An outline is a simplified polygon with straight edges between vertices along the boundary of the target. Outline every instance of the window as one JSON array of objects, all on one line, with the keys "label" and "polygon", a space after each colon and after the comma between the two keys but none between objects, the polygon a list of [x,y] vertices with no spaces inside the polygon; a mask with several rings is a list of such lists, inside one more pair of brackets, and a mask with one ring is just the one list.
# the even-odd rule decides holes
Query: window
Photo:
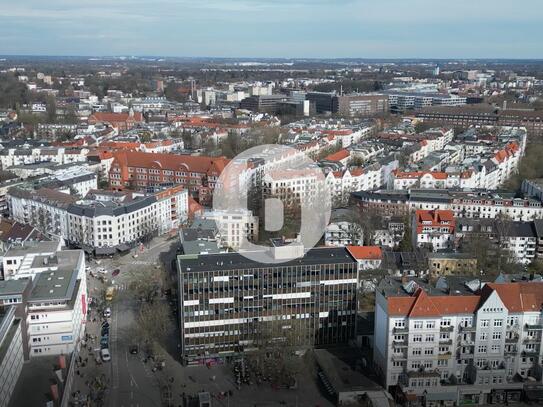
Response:
[{"label": "window", "polygon": [[496,327],[502,327],[503,323],[503,320],[499,319],[495,320],[494,321],[493,326]]},{"label": "window", "polygon": [[426,323],[426,327],[427,329],[431,329],[435,328],[435,322],[433,321],[427,321]]},{"label": "window", "polygon": [[483,332],[481,333],[480,334],[480,340],[487,340],[488,338],[488,334],[487,332]]},{"label": "window", "polygon": [[405,328],[405,320],[396,320],[394,324],[394,327],[397,328]]},{"label": "window", "polygon": [[422,342],[422,335],[414,335],[413,340],[413,342]]},{"label": "window", "polygon": [[422,329],[423,327],[423,322],[421,321],[415,321],[414,324],[414,329]]},{"label": "window", "polygon": [[486,353],[487,351],[487,346],[485,345],[480,345],[478,348],[478,352],[481,353]]},{"label": "window", "polygon": [[451,326],[451,319],[449,318],[445,318],[447,319],[442,319],[440,323],[440,326],[443,327],[447,327]]},{"label": "window", "polygon": [[491,347],[491,353],[499,353],[500,351],[500,345],[496,344],[493,344]]},{"label": "window", "polygon": [[424,353],[426,355],[433,355],[434,353],[434,352],[433,348],[425,348]]},{"label": "window", "polygon": [[502,336],[502,333],[498,331],[499,332],[493,332],[492,339],[495,340],[500,340]]},{"label": "window", "polygon": [[481,320],[480,326],[484,328],[484,327],[488,327],[489,325],[490,320],[486,319],[482,319],[484,320]]},{"label": "window", "polygon": [[412,354],[415,355],[421,355],[422,353],[422,352],[421,348],[415,348],[412,350]]},{"label": "window", "polygon": [[426,342],[433,342],[434,340],[434,335],[427,335],[425,339]]}]

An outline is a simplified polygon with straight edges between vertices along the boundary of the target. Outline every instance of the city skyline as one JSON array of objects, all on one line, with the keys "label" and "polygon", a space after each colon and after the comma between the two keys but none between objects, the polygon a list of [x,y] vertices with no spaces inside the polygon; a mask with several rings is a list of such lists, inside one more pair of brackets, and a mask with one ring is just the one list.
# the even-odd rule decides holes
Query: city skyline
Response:
[{"label": "city skyline", "polygon": [[430,0],[419,0],[409,3],[392,0],[385,2],[354,0],[308,2],[304,0],[293,1],[243,0],[226,1],[214,0],[196,2],[186,1],[159,0],[150,5],[145,2],[121,0],[113,4],[103,1],[73,3],[62,0],[54,0],[46,4],[30,1],[4,9],[0,15],[0,34],[5,40],[0,55],[78,55],[82,56],[157,55],[185,57],[296,58],[441,58],[457,59],[488,58],[536,59],[541,57],[537,40],[543,33],[538,17],[543,14],[543,7],[534,0],[524,0],[519,3],[508,2],[497,7],[489,0],[474,3],[464,0],[451,4],[441,4],[438,9]]}]

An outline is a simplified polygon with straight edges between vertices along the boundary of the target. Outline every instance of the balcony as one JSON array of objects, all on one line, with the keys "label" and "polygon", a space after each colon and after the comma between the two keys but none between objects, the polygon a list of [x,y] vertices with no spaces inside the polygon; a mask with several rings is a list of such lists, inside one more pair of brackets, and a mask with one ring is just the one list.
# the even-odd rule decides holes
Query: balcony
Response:
[{"label": "balcony", "polygon": [[393,333],[398,334],[404,333],[408,333],[409,331],[410,330],[406,327],[402,328],[398,328],[396,327],[394,328],[393,329]]},{"label": "balcony", "polygon": [[453,332],[454,328],[453,326],[440,326],[440,332]]},{"label": "balcony", "polygon": [[459,326],[459,331],[462,332],[474,332],[476,331],[476,327],[474,326]]},{"label": "balcony", "polygon": [[525,324],[524,328],[526,329],[524,330],[543,330],[543,325],[542,323],[539,323],[535,324]]},{"label": "balcony", "polygon": [[392,344],[394,348],[395,347],[406,347],[408,346],[408,342],[405,338],[405,340],[398,341],[394,340]]},{"label": "balcony", "polygon": [[517,347],[513,347],[509,350],[506,349],[504,352],[504,355],[516,355],[518,353],[518,349]]},{"label": "balcony", "polygon": [[505,343],[517,343],[519,339],[519,336],[517,335],[515,335],[511,337],[506,337],[505,339]]},{"label": "balcony", "polygon": [[537,344],[541,343],[541,338],[539,337],[528,337],[523,340],[524,345],[525,344],[529,343],[533,343]]},{"label": "balcony", "polygon": [[393,354],[392,356],[392,360],[395,361],[406,361],[407,359],[407,354],[401,353],[403,354]]},{"label": "balcony", "polygon": [[443,360],[450,359],[452,357],[452,353],[450,352],[443,352],[445,353],[440,353],[438,356],[438,360]]},{"label": "balcony", "polygon": [[442,345],[452,345],[453,342],[452,339],[439,339],[439,344]]}]

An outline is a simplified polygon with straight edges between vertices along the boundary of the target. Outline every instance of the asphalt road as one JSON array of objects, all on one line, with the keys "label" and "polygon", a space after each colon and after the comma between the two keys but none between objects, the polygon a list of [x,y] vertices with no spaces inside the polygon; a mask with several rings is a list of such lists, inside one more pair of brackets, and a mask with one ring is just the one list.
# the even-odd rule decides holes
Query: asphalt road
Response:
[{"label": "asphalt road", "polygon": [[161,406],[161,402],[158,379],[148,363],[143,363],[141,353],[135,355],[129,354],[130,340],[130,329],[135,323],[135,313],[137,309],[137,304],[130,294],[125,291],[118,294],[117,301],[113,304],[111,323],[112,328],[110,345],[112,357],[111,366],[111,390],[108,405],[112,407],[130,407]]}]

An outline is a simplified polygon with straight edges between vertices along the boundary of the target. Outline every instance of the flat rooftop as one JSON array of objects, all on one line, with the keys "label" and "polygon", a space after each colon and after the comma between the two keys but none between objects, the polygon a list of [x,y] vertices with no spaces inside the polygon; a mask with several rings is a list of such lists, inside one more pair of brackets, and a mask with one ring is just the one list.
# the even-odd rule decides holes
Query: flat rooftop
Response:
[{"label": "flat rooftop", "polygon": [[178,261],[181,272],[194,271],[227,270],[257,268],[276,267],[310,265],[332,264],[349,263],[355,263],[355,261],[345,248],[325,248],[314,248],[306,251],[304,257],[282,263],[272,264],[262,263],[251,260],[243,256],[239,253],[227,253],[200,255],[187,257],[179,256]]},{"label": "flat rooftop", "polygon": [[[49,267],[49,270],[37,274],[33,289],[29,301],[32,302],[43,300],[70,300],[73,296],[73,292],[76,285],[78,274],[77,266],[80,259],[84,256],[82,250],[74,250],[72,251],[63,251],[59,252],[54,256],[39,256],[34,259],[33,267]],[[47,258],[47,266],[42,262]]]},{"label": "flat rooftop", "polygon": [[0,280],[0,296],[9,295],[19,294],[23,293],[25,289],[29,282],[29,279],[11,279],[9,280]]},{"label": "flat rooftop", "polygon": [[27,242],[22,246],[15,246],[11,248],[5,253],[4,257],[22,257],[31,254],[51,253],[56,251],[58,249],[59,243],[58,241],[42,241],[38,242]]}]

